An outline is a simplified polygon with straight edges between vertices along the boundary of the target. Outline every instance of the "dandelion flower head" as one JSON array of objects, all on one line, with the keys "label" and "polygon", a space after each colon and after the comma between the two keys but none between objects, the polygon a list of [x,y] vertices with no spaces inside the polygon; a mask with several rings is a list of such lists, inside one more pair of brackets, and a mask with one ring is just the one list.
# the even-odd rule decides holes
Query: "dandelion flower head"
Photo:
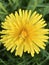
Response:
[{"label": "dandelion flower head", "polygon": [[29,10],[21,10],[20,8],[18,13],[16,10],[15,14],[11,13],[11,14],[8,15],[10,16],[6,16],[5,21],[6,22],[2,22],[2,26],[1,27],[5,29],[1,31],[1,34],[3,34],[1,37],[1,41],[2,41],[4,46],[5,46],[8,51],[10,50],[11,53],[15,51],[15,55],[17,56],[18,55],[21,57],[23,54],[23,52],[27,52],[31,54],[32,58],[36,52],[38,54],[40,52],[40,48],[43,49],[45,49],[46,44],[44,43],[47,42],[48,36],[45,35],[48,34],[48,29],[45,29],[46,24],[47,25],[43,18],[42,19],[42,15],[36,12],[36,11],[32,13],[32,11],[31,10],[27,11]]}]

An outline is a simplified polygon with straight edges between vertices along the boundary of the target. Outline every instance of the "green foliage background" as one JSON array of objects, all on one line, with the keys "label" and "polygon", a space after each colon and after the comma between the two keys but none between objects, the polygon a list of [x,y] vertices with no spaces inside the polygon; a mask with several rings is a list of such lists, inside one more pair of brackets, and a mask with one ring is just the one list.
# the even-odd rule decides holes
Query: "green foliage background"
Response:
[{"label": "green foliage background", "polygon": [[[27,10],[31,9],[32,11],[36,11],[35,10],[40,13],[43,14],[44,19],[45,19],[47,24],[48,24],[46,28],[49,28],[49,0],[0,0],[0,25],[1,27],[1,22],[4,21],[4,20],[6,16],[7,14],[8,16],[11,12],[15,13],[14,12],[19,10],[20,8],[23,9],[29,9]],[[34,57],[31,57],[31,55],[26,53],[25,52],[21,58],[19,56],[15,56],[13,52],[12,55],[10,52],[6,51],[5,47],[1,44],[0,45],[0,65],[49,65],[49,42],[47,42],[46,45],[47,45],[45,50],[41,50],[41,52],[37,55],[36,53]],[[0,30],[3,30],[1,28],[0,26]]]}]

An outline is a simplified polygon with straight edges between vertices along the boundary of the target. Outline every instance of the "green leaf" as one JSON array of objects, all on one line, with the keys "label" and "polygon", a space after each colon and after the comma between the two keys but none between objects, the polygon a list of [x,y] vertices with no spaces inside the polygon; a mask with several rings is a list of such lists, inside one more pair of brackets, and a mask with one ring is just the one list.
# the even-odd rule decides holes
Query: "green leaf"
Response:
[{"label": "green leaf", "polygon": [[44,0],[38,0],[38,4],[44,3],[43,2]]},{"label": "green leaf", "polygon": [[46,6],[43,11],[43,15],[46,16],[44,15],[49,14],[49,6]]},{"label": "green leaf", "polygon": [[[27,9],[32,9],[34,11],[37,6],[37,0],[30,0],[29,5],[28,3]],[[33,6],[33,7],[32,8],[32,6]]]},{"label": "green leaf", "polygon": [[33,12],[36,8],[36,7],[40,7],[37,5],[41,5],[39,4],[43,3],[43,0],[30,0],[29,4],[28,5],[27,9],[32,9]]},{"label": "green leaf", "polygon": [[0,57],[0,63],[4,63],[2,64],[7,65],[1,58]]},{"label": "green leaf", "polygon": [[0,1],[0,9],[1,9],[6,13],[8,13],[6,9],[2,3]]}]

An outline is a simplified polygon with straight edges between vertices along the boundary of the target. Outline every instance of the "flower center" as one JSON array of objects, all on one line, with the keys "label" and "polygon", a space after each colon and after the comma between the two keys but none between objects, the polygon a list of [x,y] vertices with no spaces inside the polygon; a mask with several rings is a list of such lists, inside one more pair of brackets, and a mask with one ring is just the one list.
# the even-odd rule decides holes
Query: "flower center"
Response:
[{"label": "flower center", "polygon": [[27,32],[24,28],[21,32],[22,39],[23,37],[25,39],[27,36]]}]

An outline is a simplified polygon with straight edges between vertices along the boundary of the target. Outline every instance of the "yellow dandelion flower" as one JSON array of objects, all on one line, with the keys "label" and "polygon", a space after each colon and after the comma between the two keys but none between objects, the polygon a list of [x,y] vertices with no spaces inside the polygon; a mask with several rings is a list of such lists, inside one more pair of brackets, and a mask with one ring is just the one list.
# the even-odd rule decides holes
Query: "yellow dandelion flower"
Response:
[{"label": "yellow dandelion flower", "polygon": [[37,55],[40,51],[40,47],[41,49],[45,49],[46,44],[43,42],[47,42],[48,36],[45,35],[48,34],[48,29],[45,29],[46,24],[47,25],[42,17],[43,16],[39,14],[35,11],[32,15],[32,11],[31,10],[27,11],[29,10],[22,10],[20,8],[18,13],[16,10],[15,14],[12,13],[8,15],[10,16],[6,16],[5,22],[2,22],[2,26],[0,26],[4,28],[5,29],[1,31],[1,34],[5,34],[0,37],[2,37],[1,41],[2,41],[4,46],[6,47],[9,52],[10,49],[11,53],[15,50],[15,54],[16,56],[19,55],[21,57],[24,51],[25,52],[31,53],[32,58],[33,57],[36,51]]}]

